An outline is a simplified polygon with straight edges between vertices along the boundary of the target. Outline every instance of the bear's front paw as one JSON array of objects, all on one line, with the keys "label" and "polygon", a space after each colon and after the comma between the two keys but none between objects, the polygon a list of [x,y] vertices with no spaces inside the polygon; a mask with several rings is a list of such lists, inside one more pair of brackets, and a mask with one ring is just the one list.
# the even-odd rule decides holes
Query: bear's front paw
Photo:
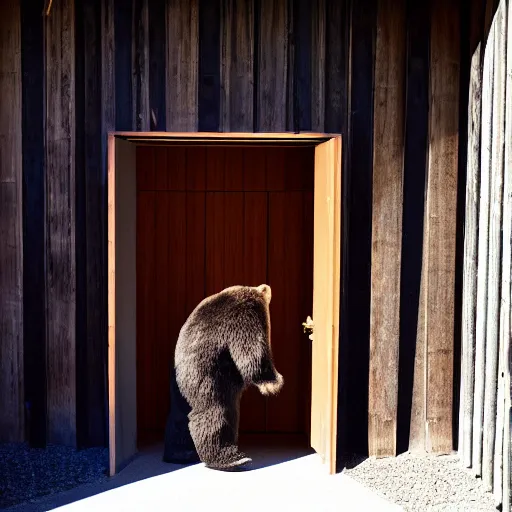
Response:
[{"label": "bear's front paw", "polygon": [[271,395],[275,395],[279,393],[282,388],[284,383],[284,379],[282,375],[276,372],[277,373],[276,380],[263,382],[256,385],[261,393],[266,396]]}]

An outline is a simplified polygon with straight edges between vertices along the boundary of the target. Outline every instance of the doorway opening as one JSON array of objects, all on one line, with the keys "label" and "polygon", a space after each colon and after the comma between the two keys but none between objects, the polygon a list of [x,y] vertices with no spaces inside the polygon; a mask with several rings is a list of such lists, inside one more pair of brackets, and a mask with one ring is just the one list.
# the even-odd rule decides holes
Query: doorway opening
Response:
[{"label": "doorway opening", "polygon": [[[337,402],[341,217],[341,136],[327,134],[114,132],[108,138],[108,310],[109,326],[108,355],[110,475],[115,474],[131,460],[138,448],[163,439],[166,417],[169,410],[169,378],[178,332],[190,312],[203,298],[232,284],[258,285],[267,282],[272,288],[271,317],[271,341],[277,369],[285,376],[285,386],[277,397],[264,398],[251,388],[243,395],[241,407],[240,444],[309,446],[321,457],[322,467],[332,474],[336,468]],[[302,324],[312,314],[308,337],[302,331]]]},{"label": "doorway opening", "polygon": [[169,377],[179,330],[188,316],[202,299],[229,286],[240,284],[252,286],[267,283],[272,287],[271,316],[271,342],[276,367],[285,377],[285,386],[277,397],[263,397],[253,386],[242,397],[240,423],[240,444],[309,446],[311,399],[311,340],[303,333],[302,323],[313,311],[313,227],[314,147],[252,145],[235,147],[198,145],[144,145],[136,148],[137,214],[137,245],[136,264],[137,286],[137,440],[138,449],[162,441],[169,407]]}]

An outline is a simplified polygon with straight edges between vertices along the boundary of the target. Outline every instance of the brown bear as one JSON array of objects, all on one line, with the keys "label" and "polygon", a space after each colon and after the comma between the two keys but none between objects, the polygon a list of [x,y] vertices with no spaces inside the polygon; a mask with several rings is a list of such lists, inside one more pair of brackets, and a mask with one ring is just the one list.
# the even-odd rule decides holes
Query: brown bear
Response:
[{"label": "brown bear", "polygon": [[251,461],[238,449],[238,431],[241,393],[250,385],[256,385],[263,395],[277,394],[283,386],[283,376],[276,371],[273,361],[270,340],[270,319],[269,306],[271,298],[271,289],[267,284],[256,287],[242,286],[232,286],[203,300],[191,314],[181,329],[175,351],[175,371],[177,387],[191,408],[188,414],[190,434],[200,459],[208,467],[216,469],[228,469],[241,466]]}]

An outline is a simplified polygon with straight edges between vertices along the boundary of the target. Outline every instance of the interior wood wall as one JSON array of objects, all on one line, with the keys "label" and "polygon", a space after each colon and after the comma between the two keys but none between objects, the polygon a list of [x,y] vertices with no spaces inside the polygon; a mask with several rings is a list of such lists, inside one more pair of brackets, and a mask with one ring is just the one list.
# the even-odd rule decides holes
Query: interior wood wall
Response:
[{"label": "interior wood wall", "polygon": [[[358,0],[189,0],[90,0],[53,3],[49,17],[42,16],[42,2],[15,0],[2,3],[0,139],[1,162],[12,156],[12,164],[0,166],[1,205],[0,226],[0,370],[0,439],[30,439],[37,444],[52,441],[83,445],[106,444],[106,356],[107,352],[106,291],[106,134],[108,130],[319,131],[342,133],[344,146],[343,265],[339,393],[340,449],[387,456],[410,448],[446,452],[456,445],[456,414],[458,396],[460,249],[465,162],[465,138],[469,76],[469,26],[483,18],[484,0],[473,0],[474,10],[458,0]],[[26,186],[22,202],[19,191],[22,178]]]}]

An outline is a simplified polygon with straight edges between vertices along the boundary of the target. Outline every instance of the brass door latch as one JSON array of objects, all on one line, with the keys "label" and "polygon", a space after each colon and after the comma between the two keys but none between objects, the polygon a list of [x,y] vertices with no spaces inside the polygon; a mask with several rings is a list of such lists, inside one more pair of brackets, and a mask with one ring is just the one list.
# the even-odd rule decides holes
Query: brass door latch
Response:
[{"label": "brass door latch", "polygon": [[308,316],[305,323],[304,321],[302,324],[304,333],[308,335],[309,339],[312,340],[313,338],[314,324],[310,316]]}]

